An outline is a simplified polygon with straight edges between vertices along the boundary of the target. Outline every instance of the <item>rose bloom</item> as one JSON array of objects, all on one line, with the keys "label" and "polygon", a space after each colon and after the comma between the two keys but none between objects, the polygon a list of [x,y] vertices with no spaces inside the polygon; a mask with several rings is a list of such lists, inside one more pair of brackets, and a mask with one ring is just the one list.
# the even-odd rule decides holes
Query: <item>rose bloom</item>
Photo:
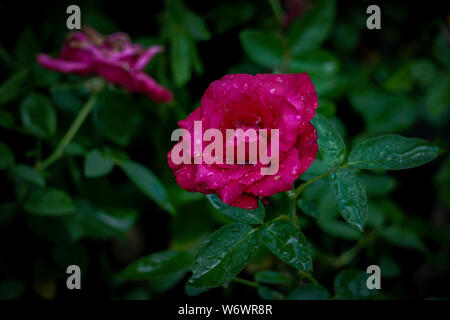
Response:
[{"label": "rose bloom", "polygon": [[119,84],[127,90],[133,92],[143,93],[156,102],[168,102],[172,100],[172,95],[170,91],[157,83],[154,79],[147,75],[143,70],[155,54],[161,52],[163,48],[157,45],[146,48],[132,43],[126,34],[122,33],[115,33],[108,36],[104,36],[100,34],[93,29],[88,27],[84,27],[82,32],[78,31],[69,34],[68,38],[61,51],[59,58],[54,58],[46,54],[39,54],[37,58],[39,64],[46,68],[65,73],[72,73],[82,75],[99,75],[109,82]]},{"label": "rose bloom", "polygon": [[213,127],[223,132],[227,129],[269,129],[279,129],[279,171],[273,175],[261,175],[261,163],[251,164],[208,164],[204,161],[200,164],[173,163],[170,151],[168,155],[168,162],[175,175],[176,182],[184,189],[191,192],[199,192],[207,194],[215,193],[223,202],[231,206],[249,209],[258,208],[258,198],[263,199],[279,192],[290,190],[295,179],[305,172],[314,160],[318,149],[316,130],[310,122],[314,116],[318,104],[317,95],[312,82],[307,73],[301,74],[259,74],[255,76],[246,74],[228,75],[210,84],[202,98],[201,105],[186,118],[178,123],[179,127],[188,130],[191,138],[194,137],[194,121],[202,121],[202,132]]}]

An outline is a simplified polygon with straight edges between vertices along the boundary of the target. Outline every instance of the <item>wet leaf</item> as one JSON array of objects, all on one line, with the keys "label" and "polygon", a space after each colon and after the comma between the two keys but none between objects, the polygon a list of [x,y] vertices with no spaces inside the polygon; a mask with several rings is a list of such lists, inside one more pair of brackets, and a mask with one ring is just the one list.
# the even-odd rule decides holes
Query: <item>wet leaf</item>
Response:
[{"label": "wet leaf", "polygon": [[276,256],[286,263],[300,270],[312,271],[312,259],[310,246],[302,232],[289,222],[285,220],[276,220],[268,225],[262,232],[262,243]]},{"label": "wet leaf", "polygon": [[297,202],[298,207],[306,214],[311,217],[316,218],[320,217],[319,216],[319,212],[315,204],[311,201],[309,201],[305,199],[299,199]]},{"label": "wet leaf", "polygon": [[439,148],[431,144],[424,140],[416,138],[408,138],[397,135],[385,135],[378,137],[365,140],[354,148],[351,152],[349,160],[353,167],[364,169],[398,170],[411,168],[419,166],[431,161],[437,157],[439,153]]},{"label": "wet leaf", "polygon": [[196,257],[193,266],[193,275],[188,284],[194,287],[214,287],[222,285],[233,279],[246,265],[252,257],[258,247],[259,237],[259,229],[254,229],[248,225],[243,223],[233,223],[224,226],[212,234],[205,242]]},{"label": "wet leaf", "polygon": [[337,275],[334,281],[334,285],[335,293],[338,299],[342,299],[346,300],[351,299],[367,299],[376,295],[376,290],[368,290],[366,282],[369,275],[362,271],[355,269],[348,269],[344,270]]},{"label": "wet leaf", "polygon": [[181,271],[188,270],[191,266],[193,260],[190,253],[179,251],[163,251],[161,252],[157,252],[145,257],[141,258],[127,266],[124,270],[119,273],[119,276],[129,279],[147,279],[169,275]]},{"label": "wet leaf", "polygon": [[225,215],[239,222],[242,222],[250,224],[260,224],[264,222],[265,212],[265,208],[261,201],[259,204],[259,207],[256,209],[244,209],[236,207],[232,207],[222,202],[219,197],[214,194],[209,194],[211,195],[207,195],[207,198],[213,206],[215,208],[220,212]]},{"label": "wet leaf", "polygon": [[330,167],[335,167],[342,163],[345,156],[345,144],[342,138],[337,131],[327,119],[323,116],[319,114],[316,114],[312,121],[312,122],[316,129],[318,136],[319,151],[322,157],[322,159],[326,161]]},{"label": "wet leaf", "polygon": [[336,171],[333,171],[330,175],[330,186],[337,204],[338,210],[347,222],[362,232],[367,221],[368,212],[367,201],[367,196],[364,188],[354,172],[348,169],[340,169]]}]

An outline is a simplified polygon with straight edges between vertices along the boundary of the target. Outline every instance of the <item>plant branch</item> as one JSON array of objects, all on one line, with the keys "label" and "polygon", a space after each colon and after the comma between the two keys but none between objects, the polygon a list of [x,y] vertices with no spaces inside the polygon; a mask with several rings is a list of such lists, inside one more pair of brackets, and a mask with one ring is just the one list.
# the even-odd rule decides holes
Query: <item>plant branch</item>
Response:
[{"label": "plant branch", "polygon": [[279,0],[268,0],[271,7],[274,13],[276,19],[278,23],[281,23],[283,16],[283,10],[280,4]]},{"label": "plant branch", "polygon": [[365,235],[351,248],[343,253],[338,257],[335,259],[333,263],[335,267],[339,268],[351,262],[358,253],[365,247],[373,241],[376,236],[376,232],[375,231],[371,231],[371,232]]},{"label": "plant branch", "polygon": [[352,163],[347,163],[340,166],[341,167],[331,169],[326,172],[307,181],[302,184],[295,189],[291,191],[291,196],[294,200],[298,198],[298,197],[303,191],[307,186],[327,176],[333,171],[337,169],[342,169],[346,167]]},{"label": "plant branch", "polygon": [[243,284],[254,288],[258,288],[260,285],[259,283],[252,281],[243,279],[238,277],[234,277],[233,280],[235,282]]},{"label": "plant branch", "polygon": [[96,94],[93,94],[81,109],[66,133],[60,141],[55,149],[51,155],[43,161],[37,164],[37,169],[42,171],[46,169],[50,165],[57,160],[62,156],[65,148],[71,141],[74,137],[82,125],[95,104],[96,98]]},{"label": "plant branch", "polygon": [[311,273],[304,271],[299,271],[299,275],[305,278],[306,278],[312,282],[312,283],[316,285],[320,285],[318,281],[315,279]]}]

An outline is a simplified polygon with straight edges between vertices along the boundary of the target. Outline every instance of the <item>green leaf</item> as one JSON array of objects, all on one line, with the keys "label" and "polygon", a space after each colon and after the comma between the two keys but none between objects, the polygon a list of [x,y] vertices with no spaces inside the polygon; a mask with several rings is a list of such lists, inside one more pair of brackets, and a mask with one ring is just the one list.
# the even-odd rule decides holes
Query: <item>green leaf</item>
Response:
[{"label": "green leaf", "polygon": [[423,243],[420,239],[414,232],[414,231],[408,228],[394,225],[394,226],[385,227],[380,229],[380,233],[383,238],[390,243],[397,246],[409,249],[422,250],[426,249]]},{"label": "green leaf", "polygon": [[310,180],[328,171],[328,165],[323,161],[317,158],[316,158],[311,165],[300,177],[301,179],[305,181]]},{"label": "green leaf", "polygon": [[242,222],[250,224],[260,224],[264,222],[265,212],[265,208],[261,201],[259,204],[259,207],[256,209],[244,209],[236,207],[232,207],[222,202],[219,197],[214,194],[208,194],[207,198],[215,209],[216,209],[223,214],[239,222]]},{"label": "green leaf", "polygon": [[24,282],[19,280],[9,279],[10,280],[5,280],[1,282],[0,283],[0,300],[8,300],[19,299],[25,290],[25,284]]},{"label": "green leaf", "polygon": [[163,184],[160,181],[151,171],[142,165],[131,161],[122,161],[118,163],[120,167],[135,185],[147,196],[154,201],[171,214],[175,214],[175,210],[172,204],[170,203]]},{"label": "green leaf", "polygon": [[0,206],[0,213],[1,211],[0,218],[0,230],[10,225],[19,208],[19,204],[15,202],[3,202]]},{"label": "green leaf", "polygon": [[2,66],[3,67],[8,68],[12,68],[14,64],[13,61],[13,59],[10,54],[4,47],[0,45],[0,62]]},{"label": "green leaf", "polygon": [[433,45],[433,53],[436,59],[443,65],[448,68],[450,67],[450,52],[447,31],[442,30],[444,31],[442,32],[441,32],[435,37]]},{"label": "green leaf", "polygon": [[354,148],[351,153],[349,158],[349,162],[354,167],[362,169],[391,170],[398,170],[411,168],[419,166],[431,161],[437,157],[439,153],[439,148],[430,144],[424,140],[416,138],[408,138],[392,134],[394,135],[387,135],[365,140]]},{"label": "green leaf", "polygon": [[14,124],[14,118],[11,112],[4,110],[0,110],[0,126],[1,126],[5,128],[12,128]]},{"label": "green leaf", "polygon": [[269,224],[262,232],[262,241],[267,248],[276,256],[286,263],[300,270],[312,271],[312,259],[310,246],[302,232],[289,222],[285,220],[276,220]]},{"label": "green leaf", "polygon": [[210,34],[202,18],[193,12],[189,10],[185,10],[184,13],[184,26],[187,31],[192,38],[198,41],[208,40],[210,38]]},{"label": "green leaf", "polygon": [[425,99],[425,115],[428,121],[432,124],[439,126],[443,126],[447,123],[448,119],[449,112],[450,90],[450,76],[446,75],[447,76],[437,77],[436,81],[428,88]]},{"label": "green leaf", "polygon": [[179,87],[183,85],[188,82],[191,77],[191,67],[192,63],[191,48],[192,44],[190,38],[184,34],[180,33],[179,34],[175,33],[176,34],[171,35],[170,42],[171,47],[170,54],[170,60],[171,70],[176,83]]},{"label": "green leaf", "polygon": [[8,168],[12,166],[13,165],[15,160],[14,155],[10,148],[4,143],[0,141],[0,170],[3,170]]},{"label": "green leaf", "polygon": [[74,213],[75,208],[69,195],[63,191],[53,188],[41,188],[43,189],[38,189],[32,192],[28,198],[25,203],[25,209],[31,213],[38,215],[53,216],[59,216]]},{"label": "green leaf", "polygon": [[44,138],[55,134],[57,125],[57,117],[54,109],[51,103],[47,97],[38,93],[32,93],[20,104],[20,111],[21,119],[24,127],[31,133],[37,136]]},{"label": "green leaf", "polygon": [[22,69],[14,74],[8,79],[0,86],[0,106],[5,104],[9,102],[15,98],[23,91],[25,82],[27,81],[28,71],[27,69]]},{"label": "green leaf", "polygon": [[410,91],[413,87],[414,83],[413,78],[411,74],[409,66],[405,65],[407,66],[402,66],[396,70],[391,74],[389,76],[384,83],[384,87],[387,91],[394,92],[406,92]]},{"label": "green leaf", "polygon": [[84,165],[84,175],[89,178],[103,176],[109,174],[112,170],[114,166],[114,162],[110,159],[106,157],[98,150],[92,150],[86,155]]},{"label": "green leaf", "polygon": [[366,299],[374,296],[377,290],[368,290],[366,282],[369,275],[362,271],[355,269],[348,269],[340,272],[336,277],[334,281],[334,285],[335,293],[338,299]]},{"label": "green leaf", "polygon": [[118,238],[125,238],[127,233],[137,220],[138,212],[132,209],[122,208],[105,208],[105,209],[93,207],[90,203],[85,200],[75,200],[76,214],[64,218],[72,237],[76,240],[81,237],[85,237],[97,239],[100,238],[109,238],[113,237]]},{"label": "green leaf", "polygon": [[377,175],[361,173],[357,176],[359,176],[361,182],[365,188],[368,196],[383,196],[388,194],[394,190],[396,186],[396,180],[390,176],[384,175]]},{"label": "green leaf", "polygon": [[47,69],[43,67],[38,64],[34,64],[32,68],[32,73],[34,81],[34,84],[37,86],[44,87],[48,87],[53,85],[57,83],[59,79],[59,73],[52,70]]},{"label": "green leaf", "polygon": [[264,67],[271,68],[278,66],[281,62],[283,55],[283,44],[280,38],[276,37],[276,36],[266,32],[251,30],[246,30],[240,33],[240,40],[244,50],[250,58],[254,62]]},{"label": "green leaf", "polygon": [[74,114],[78,112],[82,108],[83,102],[81,98],[77,93],[77,91],[73,88],[69,88],[62,86],[58,87],[52,88],[51,93],[52,99],[57,107],[65,111],[70,112]]},{"label": "green leaf", "polygon": [[340,220],[336,219],[319,219],[318,222],[320,229],[333,237],[350,241],[356,241],[360,239],[363,235],[362,231],[357,230],[346,223]]},{"label": "green leaf", "polygon": [[318,102],[319,104],[317,110],[316,108],[316,112],[317,112],[328,118],[332,117],[335,115],[336,109],[336,105],[333,101],[319,97],[319,101]]},{"label": "green leaf", "polygon": [[311,50],[299,53],[293,56],[290,61],[290,72],[307,72],[309,75],[314,74],[319,74],[326,77],[333,76],[338,72],[339,68],[339,61],[336,56],[326,51],[320,50]]},{"label": "green leaf", "polygon": [[328,290],[322,286],[313,284],[305,284],[296,288],[287,295],[286,299],[289,300],[328,300],[330,297]]},{"label": "green leaf", "polygon": [[321,0],[316,6],[316,7],[301,18],[294,21],[291,27],[288,37],[288,42],[293,53],[297,53],[312,49],[318,48],[327,38],[329,35],[334,22],[335,12],[335,0]]},{"label": "green leaf", "polygon": [[174,288],[185,276],[188,270],[183,270],[170,274],[158,277],[153,277],[147,280],[147,284],[150,291],[155,295],[160,295]]},{"label": "green leaf", "polygon": [[54,249],[52,253],[52,257],[56,264],[64,268],[70,265],[78,265],[80,268],[82,270],[86,268],[89,260],[87,251],[84,246],[77,243],[62,243],[57,245]]},{"label": "green leaf", "polygon": [[385,254],[381,256],[379,264],[380,268],[382,271],[382,276],[385,278],[395,278],[399,276],[401,272],[401,270],[399,266],[395,261],[393,258],[388,255]]},{"label": "green leaf", "polygon": [[259,237],[259,229],[254,229],[248,225],[243,223],[232,223],[222,227],[211,235],[205,242],[197,255],[193,265],[193,275],[188,284],[194,287],[216,287],[225,284],[234,278],[246,265],[252,257],[258,247]]},{"label": "green leaf", "polygon": [[36,56],[38,52],[39,46],[38,42],[32,31],[28,29],[21,34],[17,42],[15,50],[15,54],[18,60],[21,65],[30,65],[36,63]]},{"label": "green leaf", "polygon": [[38,171],[34,168],[27,165],[21,164],[17,164],[14,168],[13,170],[14,174],[21,178],[25,181],[33,183],[37,185],[38,186],[44,187],[46,183],[45,184],[45,179],[43,175]]},{"label": "green leaf", "polygon": [[265,300],[281,300],[283,299],[283,295],[280,293],[265,286],[259,286],[257,289],[257,293],[259,297]]},{"label": "green leaf", "polygon": [[367,201],[367,196],[364,188],[354,172],[348,169],[340,169],[336,171],[333,171],[330,175],[330,186],[337,204],[338,210],[347,222],[362,232],[367,221],[368,212]]},{"label": "green leaf", "polygon": [[190,297],[196,296],[208,291],[210,289],[206,288],[197,288],[187,285],[186,285],[184,290],[186,295]]},{"label": "green leaf", "polygon": [[165,276],[181,271],[188,270],[191,266],[193,260],[190,253],[179,251],[163,251],[161,252],[157,252],[145,257],[141,258],[127,266],[124,270],[119,273],[119,276],[124,278],[137,280]]},{"label": "green leaf", "polygon": [[327,119],[323,116],[317,113],[313,119],[312,122],[316,129],[318,136],[319,151],[322,157],[322,159],[326,161],[331,168],[337,166],[341,164],[345,156],[345,144],[343,140],[337,131]]},{"label": "green leaf", "polygon": [[311,217],[316,218],[320,217],[319,216],[319,212],[315,204],[311,201],[309,201],[305,199],[299,199],[297,202],[298,207],[306,214]]},{"label": "green leaf", "polygon": [[266,271],[261,271],[256,273],[254,278],[256,282],[262,283],[273,284],[279,284],[286,285],[290,283],[290,279],[285,275],[277,271],[276,271],[264,270]]},{"label": "green leaf", "polygon": [[411,75],[415,81],[419,82],[421,85],[425,86],[430,84],[436,79],[437,71],[436,67],[432,61],[427,59],[419,59],[409,62],[409,68]]},{"label": "green leaf", "polygon": [[353,108],[364,118],[367,127],[366,130],[371,133],[378,134],[388,132],[401,131],[410,127],[415,121],[417,113],[414,101],[405,95],[399,95],[389,94],[373,89],[366,89],[366,90],[354,92],[350,96],[350,101]]},{"label": "green leaf", "polygon": [[111,91],[103,90],[98,96],[93,115],[95,124],[102,135],[109,140],[122,146],[126,146],[131,140],[138,129],[142,122],[142,118],[140,113],[134,106],[135,104],[129,95],[121,94]]}]

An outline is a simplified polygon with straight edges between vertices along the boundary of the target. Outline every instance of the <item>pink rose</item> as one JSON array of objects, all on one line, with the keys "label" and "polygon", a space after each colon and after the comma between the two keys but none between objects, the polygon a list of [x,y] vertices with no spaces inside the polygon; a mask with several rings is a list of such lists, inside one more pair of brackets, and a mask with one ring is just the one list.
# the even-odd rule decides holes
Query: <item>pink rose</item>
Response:
[{"label": "pink rose", "polygon": [[82,75],[99,75],[109,82],[119,84],[127,90],[132,92],[136,92],[145,94],[153,100],[157,102],[167,102],[172,100],[172,95],[170,91],[157,83],[154,79],[147,75],[143,70],[153,56],[164,49],[160,46],[152,46],[146,49],[139,45],[131,43],[127,35],[120,33],[115,33],[105,37],[91,28],[85,27],[82,32],[75,32],[70,34],[67,41],[61,51],[59,58],[54,58],[46,54],[39,54],[37,58],[39,64],[46,68],[65,73],[72,73]]},{"label": "pink rose", "polygon": [[[317,95],[312,82],[307,74],[259,74],[255,76],[246,74],[227,75],[211,84],[202,98],[200,107],[193,111],[186,119],[179,122],[179,127],[189,131],[191,140],[194,136],[194,121],[202,121],[202,131],[212,128],[219,129],[222,133],[227,129],[279,129],[279,171],[272,175],[262,175],[260,169],[263,164],[206,164],[204,160],[199,164],[174,163],[170,151],[168,155],[168,162],[175,175],[177,183],[184,189],[191,192],[214,193],[225,203],[232,206],[250,209],[258,207],[258,199],[268,197],[277,193],[290,190],[294,181],[308,168],[315,159],[318,148],[315,128],[310,122],[314,116],[318,104]],[[202,142],[204,147],[210,142]]]}]

